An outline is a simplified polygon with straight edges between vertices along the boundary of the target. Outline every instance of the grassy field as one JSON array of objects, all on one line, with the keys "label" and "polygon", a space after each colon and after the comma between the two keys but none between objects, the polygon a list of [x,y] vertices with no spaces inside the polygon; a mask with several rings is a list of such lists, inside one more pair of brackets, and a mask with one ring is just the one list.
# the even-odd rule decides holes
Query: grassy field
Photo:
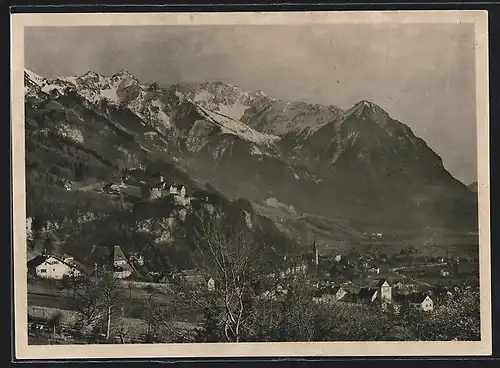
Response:
[{"label": "grassy field", "polygon": [[[77,313],[73,311],[59,308],[41,307],[36,307],[30,306],[27,311],[30,317],[40,320],[46,320],[57,313],[61,313],[62,317],[61,323],[64,327],[72,326],[77,319]],[[29,344],[43,345],[52,344],[86,344],[87,342],[80,339],[70,338],[66,333],[64,336],[59,333],[54,335],[50,329],[43,332],[29,333]],[[124,318],[120,324],[126,329],[126,340],[130,342],[140,342],[143,338],[146,332],[146,324],[144,320],[137,318]],[[189,339],[197,324],[177,321],[173,321],[173,329],[177,335]],[[116,325],[111,323],[112,335],[116,335]]]},{"label": "grassy field", "polygon": [[[44,281],[36,281],[28,283],[28,305],[55,308],[68,310],[72,309],[73,303],[73,291],[69,289],[62,289],[55,284]],[[174,320],[181,322],[197,323],[201,317],[191,312],[187,305],[188,301],[180,301],[170,293],[156,293],[150,298],[157,303],[164,306],[173,316]],[[132,318],[141,318],[145,310],[145,300],[151,295],[152,291],[147,291],[142,288],[122,288],[120,292],[124,305],[124,316]]]},{"label": "grassy field", "polygon": [[[433,285],[454,285],[462,283],[466,283],[470,285],[477,285],[479,282],[479,264],[475,262],[460,263],[456,266],[451,266],[447,264],[438,267],[421,265],[423,266],[417,266],[407,269],[399,270],[398,273],[399,273],[413,279]],[[446,276],[442,276],[440,273],[442,269],[450,273]]]}]

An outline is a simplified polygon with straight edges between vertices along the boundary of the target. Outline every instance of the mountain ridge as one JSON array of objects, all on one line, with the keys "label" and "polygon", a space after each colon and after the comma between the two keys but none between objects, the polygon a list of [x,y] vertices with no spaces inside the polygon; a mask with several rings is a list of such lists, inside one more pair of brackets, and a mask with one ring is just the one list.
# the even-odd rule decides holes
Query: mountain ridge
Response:
[{"label": "mountain ridge", "polygon": [[[466,186],[459,182],[444,168],[441,158],[406,125],[393,119],[379,106],[369,101],[360,101],[346,111],[330,106],[316,105],[299,102],[284,102],[268,96],[264,92],[249,93],[235,86],[214,82],[203,83],[194,88],[174,85],[163,88],[154,83],[143,85],[125,70],[106,77],[90,71],[81,77],[66,77],[50,80],[29,71],[25,73],[25,97],[49,101],[64,97],[71,90],[90,108],[103,116],[108,116],[116,127],[131,129],[128,135],[141,141],[142,146],[158,155],[174,155],[179,163],[194,175],[200,175],[209,182],[217,183],[232,196],[247,197],[261,202],[272,196],[303,211],[325,216],[366,217],[366,212],[378,213],[376,222],[385,222],[387,227],[396,222],[424,226],[424,222],[441,221],[443,216],[428,203],[454,202],[454,198],[472,203],[463,207],[474,208],[474,200]],[[453,223],[456,210],[449,209],[445,223]],[[404,216],[398,216],[398,208],[409,212]],[[425,217],[419,207],[427,207]],[[408,220],[397,219],[408,215]]]}]

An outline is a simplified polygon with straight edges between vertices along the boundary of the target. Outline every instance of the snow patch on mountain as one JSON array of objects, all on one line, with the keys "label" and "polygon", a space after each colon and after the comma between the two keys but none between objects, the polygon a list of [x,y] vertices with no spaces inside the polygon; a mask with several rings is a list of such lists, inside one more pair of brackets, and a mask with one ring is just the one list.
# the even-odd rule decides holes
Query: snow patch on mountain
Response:
[{"label": "snow patch on mountain", "polygon": [[337,118],[342,111],[334,106],[327,106],[296,101],[292,102],[279,100],[274,100],[264,103],[260,103],[250,107],[241,118],[242,122],[259,131],[282,136],[291,133],[299,134],[303,136],[311,135],[315,131],[319,129]]},{"label": "snow patch on mountain", "polygon": [[41,86],[44,84],[45,80],[45,78],[32,71],[28,69],[25,69],[25,75],[26,73],[31,81],[39,86]]},{"label": "snow patch on mountain", "polygon": [[240,122],[223,115],[217,112],[212,111],[198,105],[196,105],[199,112],[209,121],[221,127],[222,133],[231,134],[241,137],[245,140],[260,144],[270,145],[279,140],[280,138],[271,134],[261,133]]},{"label": "snow patch on mountain", "polygon": [[119,103],[120,100],[117,94],[117,92],[115,88],[110,88],[108,89],[102,89],[101,91],[101,95],[112,102],[117,103]]},{"label": "snow patch on mountain", "polygon": [[60,77],[59,79],[66,82],[70,83],[74,85],[77,85],[78,79],[78,77],[74,76],[69,76],[65,77]]},{"label": "snow patch on mountain", "polygon": [[219,111],[223,114],[232,118],[236,120],[240,120],[242,116],[243,116],[245,112],[250,106],[243,104],[239,102],[234,103],[236,104],[230,105],[225,105],[219,106]]},{"label": "snow patch on mountain", "polygon": [[251,151],[250,150],[251,155],[262,156],[273,156],[269,153],[264,151],[258,147],[256,146],[252,146]]},{"label": "snow patch on mountain", "polygon": [[47,79],[28,69],[25,69],[25,84],[24,88],[25,94],[31,94],[35,96],[41,92],[48,94],[53,93],[55,89],[59,94],[63,94],[67,87],[71,86],[71,84],[65,81],[57,79],[53,80]]},{"label": "snow patch on mountain", "polygon": [[84,138],[82,133],[79,129],[75,127],[71,127],[71,126],[64,122],[62,122],[58,125],[57,130],[58,128],[58,134],[67,139],[69,139],[78,143],[83,144],[84,142]]},{"label": "snow patch on mountain", "polygon": [[211,110],[217,111],[235,120],[239,120],[244,114],[245,110],[251,106],[240,101],[242,99],[248,99],[248,94],[241,93],[239,97],[233,102],[219,102],[216,95],[212,93],[207,90],[200,90],[193,96],[193,101]]}]

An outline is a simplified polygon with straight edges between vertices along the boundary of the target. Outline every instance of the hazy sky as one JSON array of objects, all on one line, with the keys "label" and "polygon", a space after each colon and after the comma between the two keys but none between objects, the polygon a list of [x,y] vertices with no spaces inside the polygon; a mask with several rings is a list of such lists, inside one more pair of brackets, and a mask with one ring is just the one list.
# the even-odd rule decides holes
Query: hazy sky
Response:
[{"label": "hazy sky", "polygon": [[394,118],[406,124],[443,158],[446,168],[458,179],[468,184],[476,179],[475,61],[473,24],[372,25],[333,24],[329,25],[271,26],[169,26],[37,27],[25,28],[25,67],[47,77],[81,75],[90,70],[109,76],[125,68],[143,82],[157,81],[161,84],[218,80],[252,90],[260,89],[274,97],[286,100],[300,100],[348,108],[360,100],[370,100],[380,105]]}]

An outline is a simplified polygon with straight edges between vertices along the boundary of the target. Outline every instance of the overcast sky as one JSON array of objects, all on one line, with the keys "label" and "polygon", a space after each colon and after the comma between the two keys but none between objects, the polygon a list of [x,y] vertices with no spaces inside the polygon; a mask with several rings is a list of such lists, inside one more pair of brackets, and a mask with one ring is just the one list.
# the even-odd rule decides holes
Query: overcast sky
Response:
[{"label": "overcast sky", "polygon": [[346,109],[360,100],[370,100],[381,106],[394,118],[406,124],[442,157],[446,168],[458,179],[467,184],[476,180],[476,143],[474,26],[466,24],[377,25],[331,24],[327,25],[273,26],[169,26],[39,27],[25,28],[25,67],[47,77],[81,75],[90,70],[109,76],[125,68],[143,82],[157,81],[161,84],[218,80],[252,90],[261,90],[276,98],[334,105]]}]

